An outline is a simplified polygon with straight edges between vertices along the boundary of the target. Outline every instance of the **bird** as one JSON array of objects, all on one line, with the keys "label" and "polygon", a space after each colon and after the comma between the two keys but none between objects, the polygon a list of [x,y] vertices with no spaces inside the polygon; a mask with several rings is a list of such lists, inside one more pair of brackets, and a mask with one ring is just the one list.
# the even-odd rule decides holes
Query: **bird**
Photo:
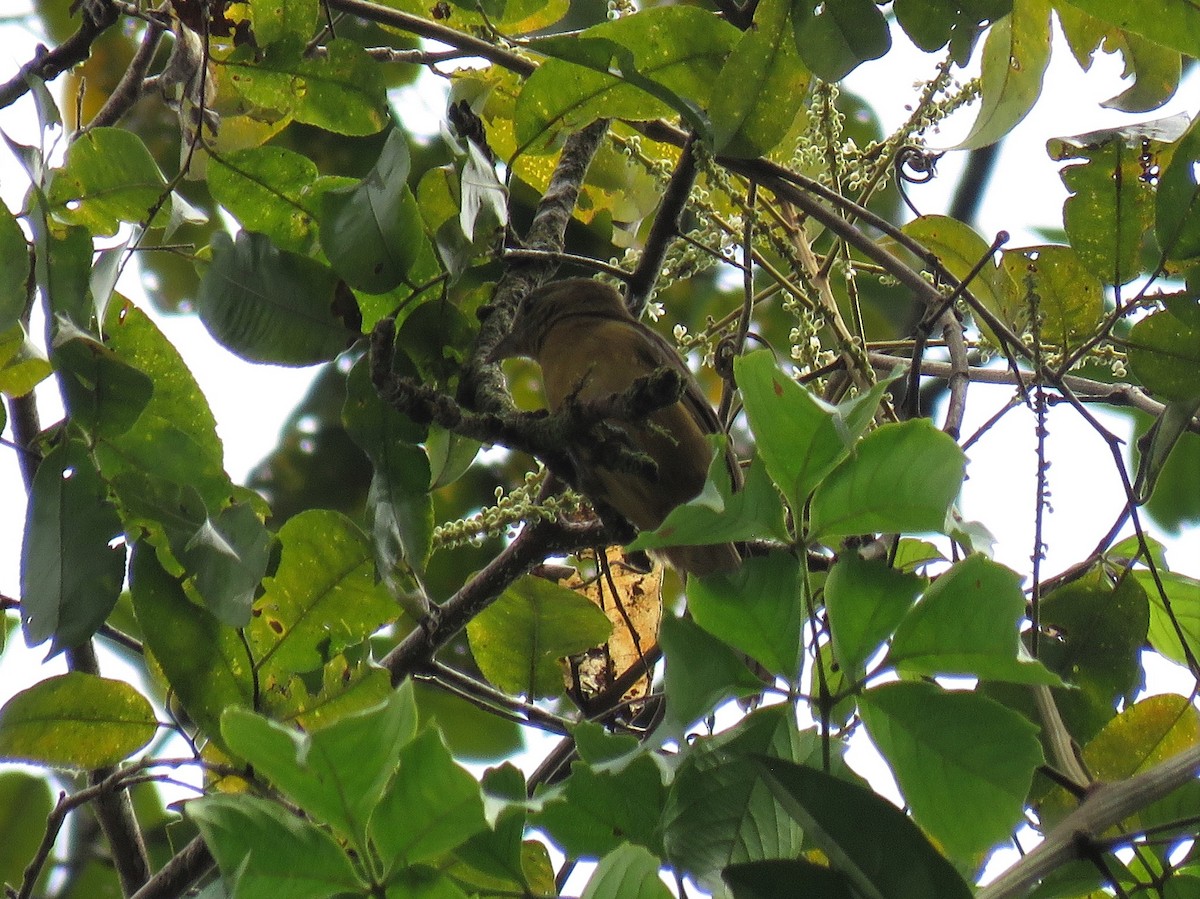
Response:
[{"label": "bird", "polygon": [[[619,292],[610,285],[581,277],[550,282],[529,293],[519,305],[512,327],[488,356],[493,361],[516,356],[530,358],[540,366],[547,404],[552,413],[569,401],[595,401],[626,392],[636,380],[665,367],[676,372],[684,384],[680,399],[650,413],[643,421],[606,421],[625,433],[634,449],[648,456],[657,466],[657,477],[610,468],[578,448],[568,451],[576,470],[577,487],[594,503],[614,510],[639,531],[656,530],[675,507],[696,497],[705,484],[713,450],[705,435],[722,432],[719,420],[681,356],[666,339],[632,316]],[[742,561],[736,545],[727,542],[710,545],[669,547],[653,553],[681,573],[702,576],[736,571]],[[742,478],[735,454],[727,447],[726,460],[734,490],[741,487]]]}]

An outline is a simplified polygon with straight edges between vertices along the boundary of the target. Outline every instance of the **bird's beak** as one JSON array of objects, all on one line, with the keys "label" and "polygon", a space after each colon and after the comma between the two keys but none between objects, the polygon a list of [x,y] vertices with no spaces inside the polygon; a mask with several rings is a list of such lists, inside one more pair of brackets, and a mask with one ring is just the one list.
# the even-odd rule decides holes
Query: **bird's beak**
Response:
[{"label": "bird's beak", "polygon": [[514,330],[503,336],[487,356],[487,362],[495,364],[506,358],[521,355],[519,344],[517,337],[518,332]]}]

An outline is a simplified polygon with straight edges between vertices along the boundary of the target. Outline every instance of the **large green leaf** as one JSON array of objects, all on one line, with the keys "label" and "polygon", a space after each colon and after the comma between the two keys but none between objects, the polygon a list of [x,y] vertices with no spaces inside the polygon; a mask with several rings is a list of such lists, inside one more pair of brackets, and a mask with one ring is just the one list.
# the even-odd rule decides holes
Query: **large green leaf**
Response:
[{"label": "large green leaf", "polygon": [[220,716],[225,709],[234,705],[251,706],[254,701],[254,679],[249,655],[242,637],[234,628],[222,626],[214,615],[189,600],[180,583],[166,572],[149,546],[138,542],[131,553],[130,572],[131,597],[145,644],[183,708],[207,736],[227,751],[220,733]]},{"label": "large green leaf", "polygon": [[557,660],[604,643],[612,630],[606,614],[582,595],[541,578],[526,577],[517,581],[498,599],[468,624],[467,632],[474,658],[487,679],[505,692],[536,697],[561,695],[564,689],[563,672]]},{"label": "large green leaf", "polygon": [[48,678],[12,697],[0,710],[0,760],[19,761],[71,769],[93,769],[115,764],[142,748],[153,738],[159,724],[148,700],[129,684],[89,674],[74,672]]},{"label": "large green leaf", "polygon": [[796,116],[805,104],[810,77],[797,52],[791,17],[792,0],[762,0],[755,10],[753,26],[745,31],[726,59],[718,77],[722,90],[715,92],[709,111],[713,129],[714,152],[737,157],[758,157],[774,149],[789,131]]},{"label": "large green leaf", "polygon": [[947,849],[952,857],[966,861],[1009,836],[1022,817],[1034,771],[1044,761],[1035,726],[1024,717],[975,692],[948,692],[931,683],[902,682],[882,685],[869,691],[859,700],[860,712],[872,739],[890,765],[915,820]]},{"label": "large green leaf", "polygon": [[1200,581],[1178,573],[1166,571],[1160,568],[1157,573],[1166,597],[1165,602],[1151,571],[1138,569],[1132,573],[1144,589],[1149,600],[1150,619],[1148,636],[1151,646],[1166,657],[1183,665],[1190,665],[1189,652],[1191,658],[1200,657]]},{"label": "large green leaf", "polygon": [[774,858],[795,857],[802,843],[801,829],[790,819],[761,780],[754,758],[768,757],[798,762],[809,756],[815,745],[813,732],[798,732],[790,707],[786,704],[756,710],[730,731],[693,741],[675,775],[662,816],[663,844],[670,862],[708,886],[718,884],[720,873],[728,864]]},{"label": "large green leaf", "polygon": [[1105,311],[1103,285],[1082,263],[1071,247],[1056,245],[1043,245],[1004,251],[1002,264],[1015,282],[1029,292],[1041,319],[1040,334],[1042,341],[1065,351],[1075,348],[1092,336],[1100,325]]},{"label": "large green leaf", "polygon": [[326,192],[321,199],[320,239],[322,247],[336,271],[352,286],[370,293],[384,293],[404,283],[411,283],[410,272],[428,248],[420,212],[407,182],[410,166],[407,138],[400,129],[392,129],[375,165],[365,179],[356,185]]},{"label": "large green leaf", "polygon": [[707,106],[724,60],[739,36],[737,30],[715,16],[694,7],[668,6],[648,9],[636,15],[597,25],[569,38],[554,38],[535,43],[534,48],[562,58],[545,61],[524,85],[517,101],[514,126],[518,145],[537,155],[552,151],[557,133],[575,130],[602,116],[646,121],[669,113],[672,107],[696,120],[698,109]]},{"label": "large green leaf", "polygon": [[303,46],[312,35],[317,19],[320,0],[250,0],[249,4],[255,44],[261,47],[281,41]]},{"label": "large green leaf", "polygon": [[76,328],[69,321],[60,323],[52,360],[60,374],[60,386],[64,395],[64,402],[72,422],[91,434],[103,437],[114,437],[124,433],[132,427],[150,400],[155,386],[150,377],[123,359],[104,344]]},{"label": "large green leaf", "polygon": [[212,242],[213,257],[203,274],[197,299],[198,312],[207,329],[219,343],[248,360],[286,365],[309,365],[332,359],[360,336],[361,317],[353,297],[332,271],[312,259],[279,249],[264,235],[241,231],[235,241],[223,232],[215,233]]},{"label": "large green leaf", "polygon": [[842,669],[851,677],[860,677],[864,672],[866,663],[880,648],[911,608],[924,583],[923,578],[896,570],[880,562],[865,560],[852,552],[842,555],[830,571],[825,584],[825,600],[834,654]]},{"label": "large green leaf", "polygon": [[688,608],[696,622],[711,634],[752,657],[774,675],[794,680],[799,671],[803,613],[800,564],[791,553],[773,553],[766,556],[746,558],[736,572],[703,578],[692,577],[687,580]]},{"label": "large green leaf", "polygon": [[454,762],[437,729],[428,728],[403,747],[399,755],[399,767],[372,815],[370,825],[371,839],[387,870],[437,859],[487,826],[480,786],[474,776]]},{"label": "large green leaf", "polygon": [[1158,44],[1175,49],[1188,56],[1200,57],[1200,10],[1194,4],[1176,2],[1172,0],[1147,0],[1134,4],[1121,0],[1064,0],[1069,4],[1099,19],[1126,31],[1141,35]]},{"label": "large green leaf", "polygon": [[362,887],[348,857],[332,836],[317,826],[290,813],[279,803],[252,796],[214,794],[188,804],[187,815],[199,828],[225,879],[229,894],[244,899],[324,899],[339,894],[361,894]]},{"label": "large green leaf", "polygon": [[1145,387],[1161,399],[1187,402],[1200,398],[1200,320],[1194,312],[1195,303],[1188,298],[1179,303],[1140,319],[1133,327],[1127,339],[1128,355],[1132,372]]},{"label": "large green leaf", "polygon": [[309,735],[243,709],[231,708],[222,715],[221,732],[232,751],[248,761],[299,807],[353,842],[360,851],[366,846],[367,823],[394,773],[402,749],[415,735],[416,713],[410,687],[402,686],[381,705],[335,722]]},{"label": "large green leaf", "polygon": [[304,47],[288,43],[270,46],[256,59],[249,48],[243,48],[226,62],[234,88],[250,102],[291,115],[298,121],[340,134],[356,136],[375,134],[385,126],[389,117],[383,78],[379,65],[372,60],[363,48],[348,38],[336,38],[324,45],[325,53],[317,58],[303,55]]},{"label": "large green leaf", "polygon": [[953,439],[938,430],[927,418],[883,426],[866,436],[856,447],[854,453],[829,474],[814,493],[810,509],[810,529],[815,538],[882,532],[887,533],[941,532],[945,528],[949,511],[961,488],[965,466],[965,456]]},{"label": "large green leaf", "polygon": [[581,899],[669,899],[673,895],[659,877],[659,861],[643,847],[624,844],[604,856],[600,861],[584,889]]},{"label": "large green leaf", "polygon": [[83,132],[71,143],[64,166],[53,174],[48,199],[56,215],[73,224],[83,225],[96,234],[113,235],[122,222],[145,222],[152,208],[165,196],[166,182],[156,163],[140,137],[132,131],[120,128],[93,128]]},{"label": "large green leaf", "polygon": [[1050,58],[1050,0],[1013,0],[1011,14],[1001,19],[993,26],[984,46],[981,80],[982,102],[978,116],[971,130],[955,149],[973,149],[994,143],[1009,133],[1030,111],[1040,95],[1043,77]]},{"label": "large green leaf", "polygon": [[891,37],[884,14],[872,0],[792,0],[792,18],[796,46],[806,65],[824,81],[838,81],[862,63],[885,55],[891,47]]},{"label": "large green leaf", "polygon": [[49,781],[17,770],[0,773],[0,883],[21,884],[25,870],[37,851],[42,838],[39,827],[48,817],[53,807]]},{"label": "large green leaf", "polygon": [[279,676],[316,670],[335,654],[360,643],[401,611],[376,578],[371,547],[365,535],[345,516],[328,510],[308,510],[289,519],[277,533],[282,552],[276,573],[263,582],[264,593],[257,601],[248,636],[260,672]]},{"label": "large green leaf", "polygon": [[0,334],[0,393],[10,396],[23,396],[33,390],[35,386],[51,374],[53,370],[40,346],[30,338],[22,324],[18,322]]},{"label": "large green leaf", "polygon": [[[1159,179],[1157,196],[1155,230],[1159,245],[1168,259],[1179,261],[1190,261],[1200,257],[1200,176],[1197,172],[1197,165],[1200,160],[1200,117],[1197,118],[1176,145],[1172,157]],[[1196,10],[1197,28],[1200,29],[1200,10]],[[1200,30],[1196,38],[1200,41]]]},{"label": "large green leaf", "polygon": [[803,829],[807,842],[823,853],[833,870],[843,873],[855,888],[854,895],[875,896],[891,899],[969,899],[973,892],[947,859],[937,851],[918,827],[900,810],[866,788],[813,768],[778,759],[760,759],[757,763],[764,780],[783,808]]},{"label": "large green leaf", "polygon": [[927,52],[933,52],[949,44],[954,61],[961,66],[965,65],[979,36],[987,25],[994,23],[1010,13],[1014,5],[1013,0],[897,0],[894,9],[897,21],[917,46]]},{"label": "large green leaf", "polygon": [[958,674],[1019,683],[1036,683],[1062,686],[1060,679],[1026,654],[1020,643],[1018,623],[1025,611],[1025,599],[1020,587],[1020,575],[976,553],[955,564],[930,585],[919,603],[908,613],[897,628],[885,662],[910,675]]},{"label": "large green leaf", "polygon": [[122,531],[120,518],[108,499],[107,491],[83,442],[68,439],[51,450],[39,465],[31,488],[21,560],[22,622],[27,643],[33,647],[52,637],[51,656],[86,641],[107,618],[119,596],[125,568],[125,546],[116,542]]},{"label": "large green leaf", "polygon": [[10,330],[17,324],[26,307],[27,299],[27,282],[31,262],[27,241],[16,219],[5,204],[0,203],[0,333]]}]

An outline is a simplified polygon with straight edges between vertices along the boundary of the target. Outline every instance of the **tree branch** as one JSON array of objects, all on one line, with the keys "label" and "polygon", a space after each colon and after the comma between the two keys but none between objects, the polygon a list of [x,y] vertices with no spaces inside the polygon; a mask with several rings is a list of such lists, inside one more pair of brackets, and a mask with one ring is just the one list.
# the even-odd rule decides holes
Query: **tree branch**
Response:
[{"label": "tree branch", "polygon": [[80,27],[73,35],[53,50],[47,50],[43,45],[38,47],[34,59],[22,66],[16,75],[0,88],[0,109],[9,106],[30,90],[29,77],[51,81],[67,70],[88,58],[92,45],[98,36],[114,24],[118,18],[118,13],[111,3],[104,2],[83,5]]}]

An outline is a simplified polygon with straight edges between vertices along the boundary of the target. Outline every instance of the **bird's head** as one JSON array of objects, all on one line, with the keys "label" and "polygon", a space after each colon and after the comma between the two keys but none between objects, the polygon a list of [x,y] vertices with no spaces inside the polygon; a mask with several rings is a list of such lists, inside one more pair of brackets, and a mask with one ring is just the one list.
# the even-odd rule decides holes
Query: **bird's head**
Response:
[{"label": "bird's head", "polygon": [[505,358],[520,356],[536,359],[539,355],[544,342],[555,325],[568,318],[587,317],[633,321],[619,293],[609,285],[588,279],[573,278],[549,283],[529,293],[520,304],[511,329],[489,354],[489,361],[495,362]]}]

